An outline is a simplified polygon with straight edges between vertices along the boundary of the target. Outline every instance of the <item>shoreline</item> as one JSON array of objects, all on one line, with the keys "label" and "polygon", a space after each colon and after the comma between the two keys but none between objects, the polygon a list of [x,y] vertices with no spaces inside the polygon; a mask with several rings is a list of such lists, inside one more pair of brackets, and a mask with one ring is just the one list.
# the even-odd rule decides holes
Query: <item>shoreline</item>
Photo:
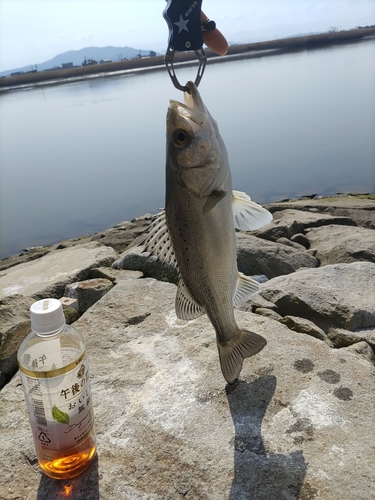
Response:
[{"label": "shoreline", "polygon": [[[165,68],[164,61],[164,55],[153,57],[134,59],[89,66],[83,66],[66,69],[53,69],[40,72],[33,72],[0,78],[0,93],[20,89],[34,85],[53,85],[89,79],[95,77],[104,77],[119,76],[127,73],[151,71],[158,71]],[[229,46],[227,54],[223,56],[219,56],[209,49],[205,49],[206,57],[212,63],[229,61],[238,59],[280,54],[285,52],[305,50],[355,41],[364,40],[375,36],[375,26],[364,28],[319,34],[284,38],[261,42],[233,45]],[[196,57],[194,52],[180,52],[175,55],[174,66],[186,66],[196,64]]]},{"label": "shoreline", "polygon": [[[120,223],[92,234],[87,234],[76,237],[64,239],[50,244],[37,246],[27,247],[19,252],[12,254],[0,259],[0,272],[17,265],[37,259],[52,251],[61,249],[93,241],[97,241],[111,246],[120,253],[126,245],[145,231],[150,223],[153,214],[143,214],[129,221],[124,221]],[[315,197],[318,195],[305,196],[301,196],[297,198],[280,200],[263,204],[261,205],[272,212],[286,208],[292,204],[296,210],[308,207],[318,209],[325,204],[337,203],[347,205],[361,204],[363,210],[373,211],[375,216],[375,194],[361,193],[338,193],[337,195],[324,197]],[[124,241],[123,237],[124,231],[131,235],[129,239]],[[108,239],[108,243],[104,242]]]}]

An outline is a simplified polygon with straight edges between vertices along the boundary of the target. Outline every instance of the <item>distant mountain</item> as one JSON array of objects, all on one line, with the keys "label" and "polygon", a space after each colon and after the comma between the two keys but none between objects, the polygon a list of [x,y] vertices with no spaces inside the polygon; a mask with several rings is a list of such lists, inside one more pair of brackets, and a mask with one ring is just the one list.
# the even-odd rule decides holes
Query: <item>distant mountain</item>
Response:
[{"label": "distant mountain", "polygon": [[[130,47],[117,47],[110,46],[106,47],[88,47],[78,50],[73,50],[60,54],[49,60],[36,65],[38,71],[60,67],[64,63],[73,63],[74,66],[81,66],[84,60],[92,59],[98,62],[102,60],[109,59],[113,61],[118,61],[122,59],[127,59],[135,57],[139,54],[145,56],[150,54],[150,50],[141,50]],[[0,73],[0,76],[6,76],[16,72],[26,72],[35,69],[35,65],[24,66],[24,67],[7,70]]]}]

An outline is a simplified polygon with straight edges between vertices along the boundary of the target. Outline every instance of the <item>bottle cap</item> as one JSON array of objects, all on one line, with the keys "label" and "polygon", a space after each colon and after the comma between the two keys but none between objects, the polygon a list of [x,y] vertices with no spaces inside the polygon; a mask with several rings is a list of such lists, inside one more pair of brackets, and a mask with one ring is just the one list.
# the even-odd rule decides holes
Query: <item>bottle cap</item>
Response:
[{"label": "bottle cap", "polygon": [[31,305],[30,310],[31,324],[32,330],[36,332],[36,333],[47,334],[55,333],[65,325],[65,317],[63,311],[62,305],[59,300],[51,298],[47,299],[39,300]]}]

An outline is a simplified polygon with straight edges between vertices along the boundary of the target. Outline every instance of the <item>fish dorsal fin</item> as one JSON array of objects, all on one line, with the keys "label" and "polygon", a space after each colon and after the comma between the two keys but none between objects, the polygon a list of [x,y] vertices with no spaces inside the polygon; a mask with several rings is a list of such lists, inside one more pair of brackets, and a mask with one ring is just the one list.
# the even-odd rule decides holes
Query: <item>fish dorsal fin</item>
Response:
[{"label": "fish dorsal fin", "polygon": [[236,291],[233,300],[233,306],[237,308],[241,307],[248,300],[259,292],[259,283],[251,278],[239,272],[238,274],[237,285]]},{"label": "fish dorsal fin", "polygon": [[177,268],[177,262],[174,251],[172,242],[166,222],[165,212],[163,211],[156,215],[154,220],[149,227],[145,238],[140,244],[145,246],[145,251],[149,252],[163,262],[170,264]]},{"label": "fish dorsal fin", "polygon": [[176,316],[180,319],[186,320],[190,320],[195,319],[205,314],[205,309],[196,302],[192,297],[186,286],[180,277],[175,303]]},{"label": "fish dorsal fin", "polygon": [[235,228],[245,231],[255,230],[260,228],[272,221],[272,214],[257,203],[251,201],[251,198],[245,193],[237,191],[233,191],[233,215]]}]

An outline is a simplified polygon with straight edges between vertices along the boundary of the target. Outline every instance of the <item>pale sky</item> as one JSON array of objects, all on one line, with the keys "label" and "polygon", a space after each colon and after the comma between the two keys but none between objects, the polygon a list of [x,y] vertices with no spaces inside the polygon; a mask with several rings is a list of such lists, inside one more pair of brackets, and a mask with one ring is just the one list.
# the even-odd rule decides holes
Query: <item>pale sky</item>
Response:
[{"label": "pale sky", "polygon": [[[128,46],[138,49],[164,51],[167,45],[168,31],[162,12],[166,5],[164,0],[0,0],[0,71],[41,63],[69,50],[76,50],[91,46]],[[327,31],[332,25],[345,30],[359,25],[375,25],[375,0],[203,0],[202,7],[208,17],[214,20],[219,28],[230,42],[248,42],[266,38],[271,39],[311,31]]]}]

